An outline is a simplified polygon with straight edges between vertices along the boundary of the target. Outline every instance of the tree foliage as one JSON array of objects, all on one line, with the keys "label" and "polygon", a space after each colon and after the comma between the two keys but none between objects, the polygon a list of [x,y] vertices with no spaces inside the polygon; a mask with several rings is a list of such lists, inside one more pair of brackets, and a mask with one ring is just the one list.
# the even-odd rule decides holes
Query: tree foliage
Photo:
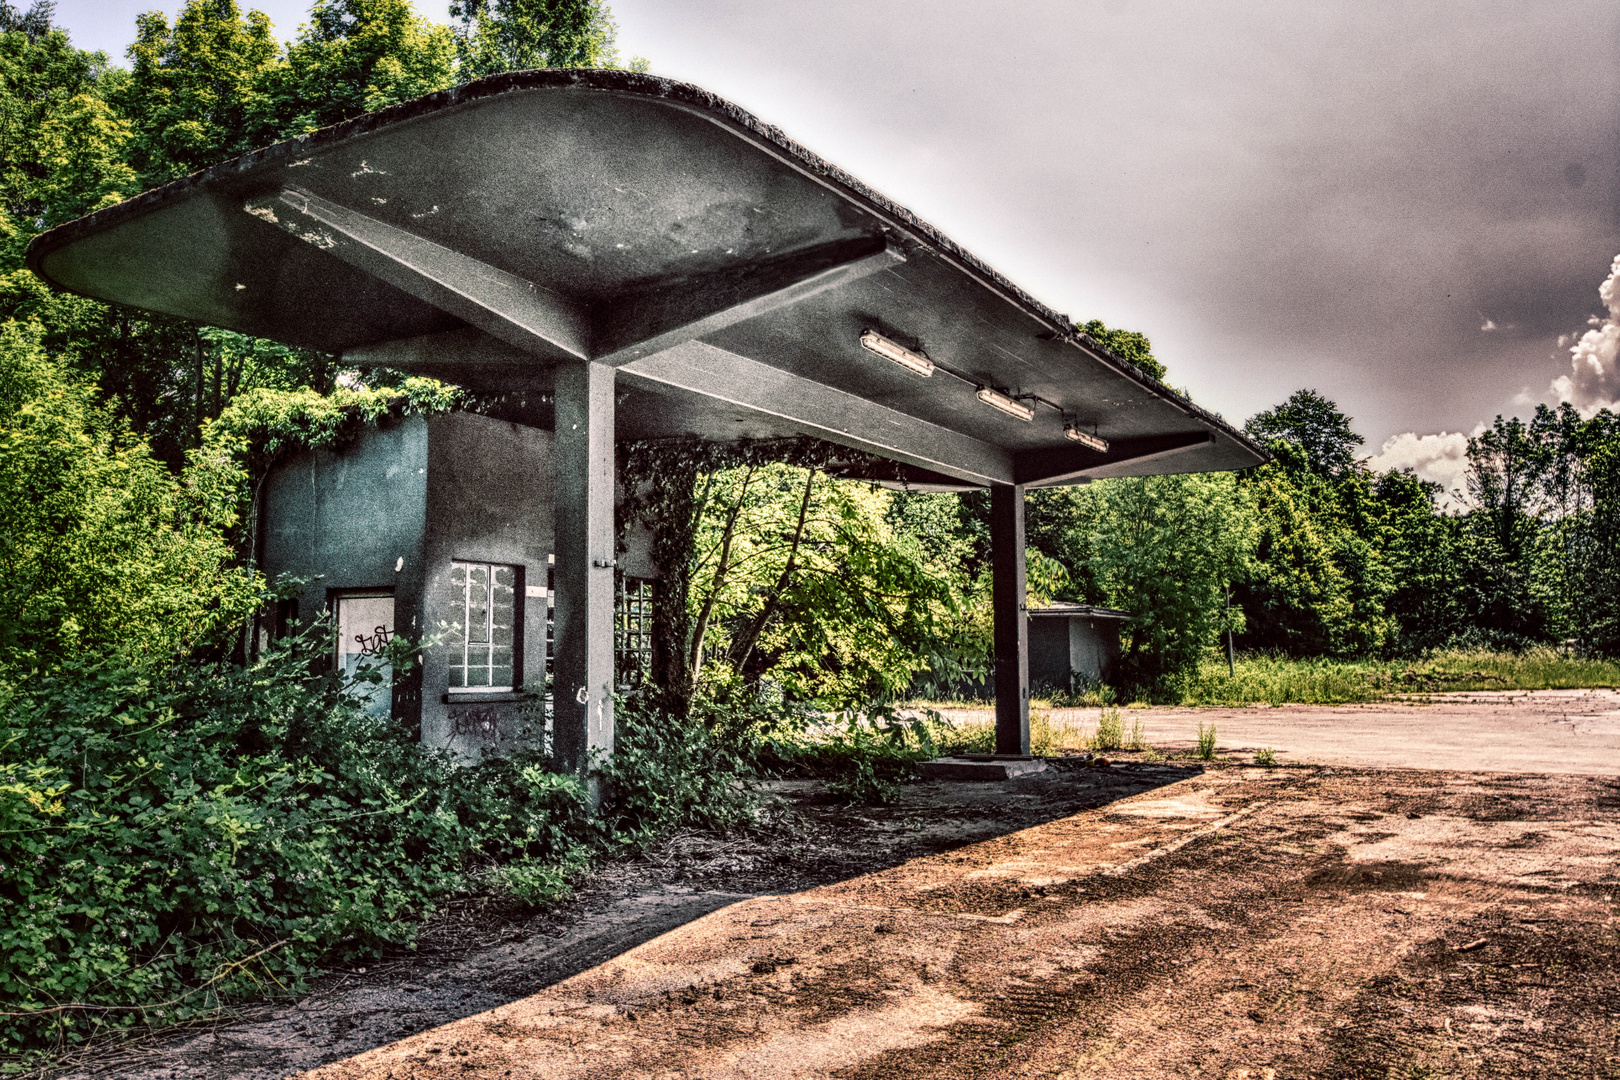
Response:
[{"label": "tree foliage", "polygon": [[1254,544],[1255,523],[1248,493],[1228,474],[1190,474],[1100,481],[1047,496],[1041,516],[1066,523],[1054,538],[1055,556],[1067,566],[1082,568],[1083,591],[1076,598],[1128,611],[1134,616],[1123,628],[1121,682],[1146,693],[1164,692],[1172,678],[1188,669],[1213,646],[1226,621],[1226,588],[1246,571]]},{"label": "tree foliage", "polygon": [[[618,66],[617,26],[607,5],[599,0],[452,0],[449,11],[452,18],[461,21],[456,34],[457,53],[464,78],[477,78],[506,71],[542,68],[593,68]],[[643,61],[636,68],[646,69]]]},{"label": "tree foliage", "polygon": [[1354,469],[1356,450],[1365,440],[1350,429],[1351,419],[1339,411],[1337,407],[1314,390],[1299,390],[1283,404],[1252,417],[1244,426],[1248,435],[1277,452],[1287,467],[1308,472],[1327,480],[1340,480]]},{"label": "tree foliage", "polygon": [[94,388],[45,354],[35,325],[10,323],[0,327],[0,662],[39,664],[75,654],[163,657],[206,643],[242,618],[256,601],[257,583],[254,573],[237,567],[226,533],[236,524],[241,470],[227,453],[196,454],[178,478],[95,399]]},{"label": "tree foliage", "polygon": [[740,679],[752,685],[768,684],[790,697],[838,708],[899,695],[922,671],[951,675],[980,661],[984,628],[975,624],[957,568],[917,538],[894,527],[890,515],[895,493],[829,475],[827,469],[851,463],[853,452],[808,440],[737,446],[649,444],[630,448],[622,460],[625,485],[636,493],[624,509],[628,518],[651,528],[661,573],[653,680],[684,702],[706,681]]},{"label": "tree foliage", "polygon": [[1115,328],[1110,330],[1101,320],[1093,319],[1081,327],[1085,334],[1105,347],[1117,357],[1134,365],[1153,378],[1162,381],[1167,373],[1166,367],[1153,356],[1150,339],[1142,333]]}]

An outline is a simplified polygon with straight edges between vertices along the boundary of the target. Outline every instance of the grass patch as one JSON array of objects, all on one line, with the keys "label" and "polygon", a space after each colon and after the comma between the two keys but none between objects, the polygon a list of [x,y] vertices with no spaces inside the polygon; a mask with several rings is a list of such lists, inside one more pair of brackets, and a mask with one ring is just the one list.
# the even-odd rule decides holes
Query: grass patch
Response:
[{"label": "grass patch", "polygon": [[1371,660],[1299,659],[1263,654],[1239,656],[1234,674],[1229,674],[1224,658],[1206,660],[1195,674],[1183,678],[1175,688],[1172,703],[1188,705],[1335,704],[1374,701],[1403,695],[1446,692],[1620,687],[1620,661],[1581,657],[1551,648],[1537,648],[1520,654],[1477,651],[1448,651],[1417,660]]},{"label": "grass patch", "polygon": [[[1030,714],[1030,749],[1033,756],[1057,756],[1069,751],[1093,748],[1093,737],[1071,727],[1053,723],[1048,710],[1032,708]],[[941,730],[938,739],[939,751],[942,756],[961,754],[989,754],[995,751],[995,730],[993,722],[971,723],[958,721]]]},{"label": "grass patch", "polygon": [[1126,739],[1124,722],[1119,708],[1103,708],[1100,712],[1097,726],[1091,741],[1092,748],[1099,751],[1116,750],[1123,748]]}]

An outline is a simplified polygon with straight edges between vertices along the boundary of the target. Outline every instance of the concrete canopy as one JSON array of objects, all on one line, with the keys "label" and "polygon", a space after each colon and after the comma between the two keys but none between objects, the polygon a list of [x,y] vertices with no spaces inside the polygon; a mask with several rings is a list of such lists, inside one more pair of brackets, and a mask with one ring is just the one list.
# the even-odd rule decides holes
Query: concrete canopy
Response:
[{"label": "concrete canopy", "polygon": [[[813,436],[902,463],[910,480],[946,485],[1063,484],[1096,477],[1236,469],[1263,462],[1265,452],[1229,426],[1112,355],[932,228],[740,109],[690,85],[619,71],[543,71],[506,74],[419,99],[241,157],[40,235],[28,249],[29,267],[53,284],[88,296],[342,354],[354,366],[396,366],[511,399],[525,421],[549,428],[554,365],[585,360],[617,369],[617,439]],[[866,330],[924,354],[939,367],[926,379],[861,347]],[[984,386],[1035,406],[1029,422],[992,409],[975,395]],[[1068,423],[1108,441],[1105,453],[1064,438]]]}]

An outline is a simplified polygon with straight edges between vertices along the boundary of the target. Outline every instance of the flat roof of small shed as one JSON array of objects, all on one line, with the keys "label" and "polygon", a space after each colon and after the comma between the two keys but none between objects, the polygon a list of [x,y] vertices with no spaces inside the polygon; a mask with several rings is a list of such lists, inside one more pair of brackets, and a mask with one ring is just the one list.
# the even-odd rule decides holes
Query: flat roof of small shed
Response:
[{"label": "flat roof of small shed", "polygon": [[1044,607],[1030,608],[1027,613],[1031,617],[1078,617],[1120,620],[1128,620],[1134,618],[1133,614],[1121,610],[1064,601],[1058,601]]},{"label": "flat roof of small shed", "polygon": [[[226,162],[38,236],[28,250],[29,267],[53,284],[85,295],[344,355],[351,364],[400,366],[507,399],[525,421],[549,427],[548,386],[557,361],[590,360],[619,368],[619,440],[693,435],[722,440],[809,434],[903,463],[918,482],[1060,484],[1096,477],[1237,469],[1265,461],[1265,451],[1227,424],[1115,356],[924,222],[734,105],[694,86],[623,71],[551,70],[505,74],[416,100]],[[925,355],[940,367],[927,379],[860,347],[869,330]],[[993,409],[975,395],[984,386],[1035,406],[1029,422]],[[1065,425],[1102,437],[1106,453],[1064,438]]]}]

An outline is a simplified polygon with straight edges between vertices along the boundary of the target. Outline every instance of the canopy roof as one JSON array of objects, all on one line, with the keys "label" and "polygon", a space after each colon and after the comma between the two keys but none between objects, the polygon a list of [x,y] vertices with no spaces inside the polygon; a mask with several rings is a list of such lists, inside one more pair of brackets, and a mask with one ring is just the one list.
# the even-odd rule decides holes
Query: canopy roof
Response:
[{"label": "canopy roof", "polygon": [[[620,440],[693,434],[716,439],[812,435],[903,463],[912,480],[942,484],[1071,483],[1094,477],[1243,468],[1266,460],[1254,442],[1100,346],[923,222],[740,109],[694,86],[622,71],[552,71],[511,73],[438,93],[243,156],[40,235],[27,252],[30,268],[56,285],[88,296],[342,354],[355,367],[382,364],[440,377],[506,400],[514,419],[550,426],[550,377],[557,361],[588,359],[618,367]],[[870,331],[939,365],[927,378],[860,345]],[[1034,407],[1027,422],[985,404],[983,387]],[[1065,427],[1100,437],[1106,451],[1065,438]]]}]

